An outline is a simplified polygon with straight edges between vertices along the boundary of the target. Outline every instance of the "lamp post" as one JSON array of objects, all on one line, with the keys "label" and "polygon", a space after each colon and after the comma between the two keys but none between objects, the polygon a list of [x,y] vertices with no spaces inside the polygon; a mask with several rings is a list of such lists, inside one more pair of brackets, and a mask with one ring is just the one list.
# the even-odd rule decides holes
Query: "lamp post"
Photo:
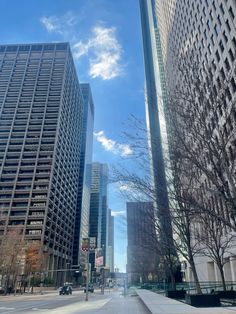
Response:
[{"label": "lamp post", "polygon": [[64,284],[67,282],[68,278],[68,272],[70,263],[68,262],[67,261],[65,270],[64,275]]},{"label": "lamp post", "polygon": [[85,301],[88,301],[88,293],[89,279],[89,251],[87,251],[87,264],[86,279],[86,296]]}]

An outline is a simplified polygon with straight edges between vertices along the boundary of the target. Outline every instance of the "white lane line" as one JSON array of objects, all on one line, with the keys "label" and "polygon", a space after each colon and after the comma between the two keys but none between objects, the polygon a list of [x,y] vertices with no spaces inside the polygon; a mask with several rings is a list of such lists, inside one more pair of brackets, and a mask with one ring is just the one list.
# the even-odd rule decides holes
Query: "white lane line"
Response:
[{"label": "white lane line", "polygon": [[4,307],[0,307],[0,310],[14,310],[16,308]]}]

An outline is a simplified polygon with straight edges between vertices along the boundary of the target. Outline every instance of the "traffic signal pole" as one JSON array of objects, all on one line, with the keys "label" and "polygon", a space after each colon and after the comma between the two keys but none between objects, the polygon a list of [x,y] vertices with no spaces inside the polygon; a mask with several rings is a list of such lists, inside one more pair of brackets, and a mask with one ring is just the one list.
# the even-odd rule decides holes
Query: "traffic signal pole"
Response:
[{"label": "traffic signal pole", "polygon": [[85,301],[88,301],[88,293],[89,279],[89,251],[87,251],[87,264],[86,279],[86,296]]}]

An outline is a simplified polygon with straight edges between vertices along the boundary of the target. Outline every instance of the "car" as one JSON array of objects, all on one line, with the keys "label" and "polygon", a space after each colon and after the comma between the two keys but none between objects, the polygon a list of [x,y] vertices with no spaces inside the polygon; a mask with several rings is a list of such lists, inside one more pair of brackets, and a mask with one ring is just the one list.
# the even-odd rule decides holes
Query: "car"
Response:
[{"label": "car", "polygon": [[67,285],[63,285],[65,286],[59,288],[59,295],[72,295],[72,287]]},{"label": "car", "polygon": [[[88,292],[94,293],[92,292],[94,292],[94,288],[93,285],[89,285],[88,288]],[[86,293],[86,286],[84,289],[84,293]]]}]

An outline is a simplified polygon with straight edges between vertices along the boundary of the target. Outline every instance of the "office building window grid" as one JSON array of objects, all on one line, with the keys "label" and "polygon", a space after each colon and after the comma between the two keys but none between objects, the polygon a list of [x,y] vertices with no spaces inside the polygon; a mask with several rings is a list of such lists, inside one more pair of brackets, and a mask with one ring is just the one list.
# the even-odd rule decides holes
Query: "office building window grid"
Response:
[{"label": "office building window grid", "polygon": [[79,85],[68,44],[62,43],[58,44],[18,45],[0,46],[0,185],[0,236],[14,226],[21,225],[26,239],[41,241],[55,252],[71,256],[77,193],[79,169],[82,105]]}]

